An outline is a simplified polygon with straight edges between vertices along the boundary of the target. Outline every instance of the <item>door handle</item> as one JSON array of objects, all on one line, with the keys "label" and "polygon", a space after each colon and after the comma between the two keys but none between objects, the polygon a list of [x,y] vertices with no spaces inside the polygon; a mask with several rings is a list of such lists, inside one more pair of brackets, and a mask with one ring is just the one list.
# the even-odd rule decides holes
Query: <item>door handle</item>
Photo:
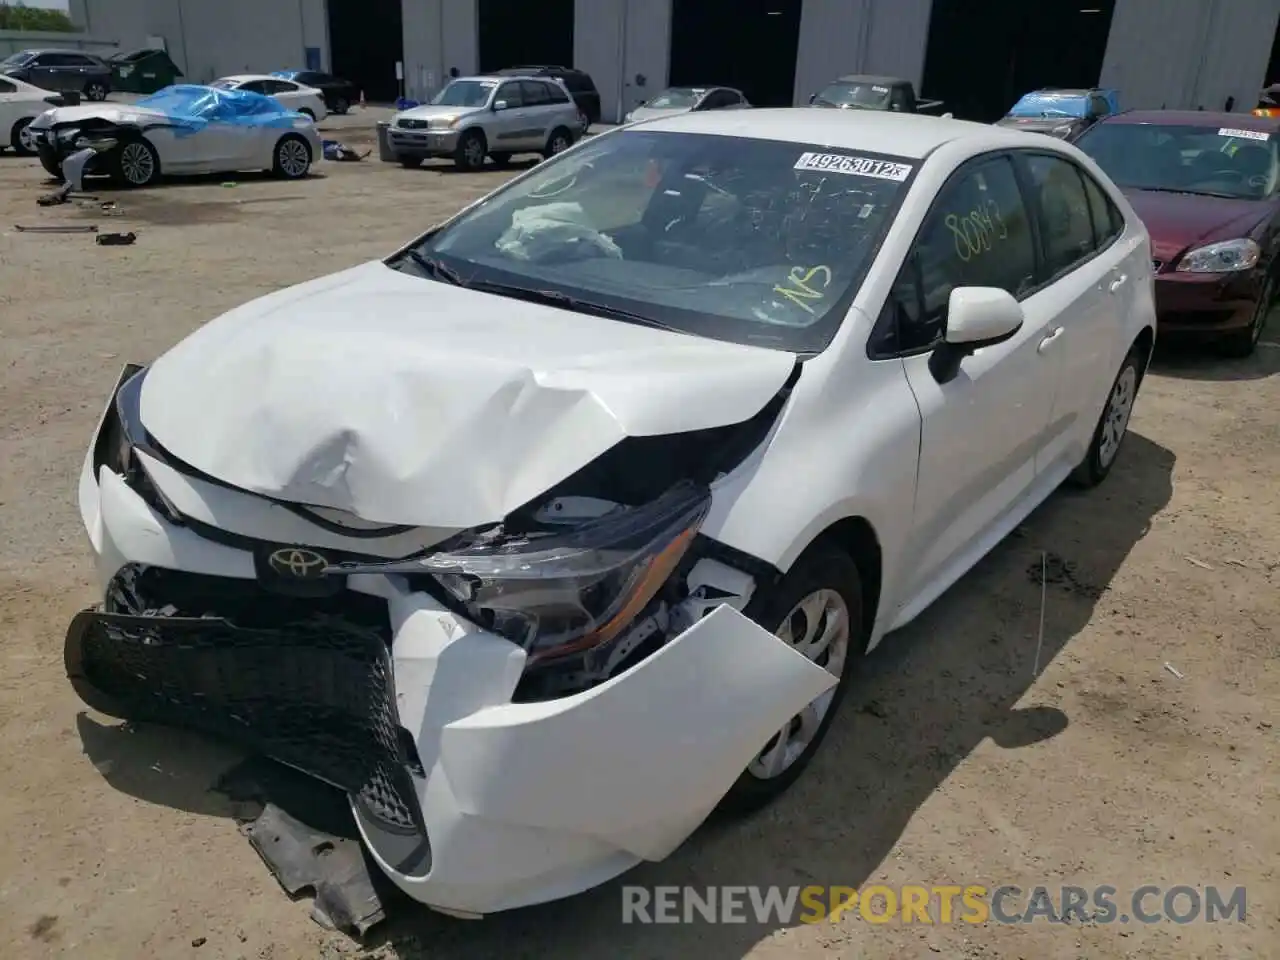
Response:
[{"label": "door handle", "polygon": [[1114,294],[1121,289],[1128,279],[1126,274],[1121,274],[1110,283],[1109,288],[1109,292]]},{"label": "door handle", "polygon": [[1042,339],[1038,347],[1038,352],[1043,353],[1047,352],[1050,347],[1054,344],[1064,331],[1064,327],[1057,327],[1048,335]]}]

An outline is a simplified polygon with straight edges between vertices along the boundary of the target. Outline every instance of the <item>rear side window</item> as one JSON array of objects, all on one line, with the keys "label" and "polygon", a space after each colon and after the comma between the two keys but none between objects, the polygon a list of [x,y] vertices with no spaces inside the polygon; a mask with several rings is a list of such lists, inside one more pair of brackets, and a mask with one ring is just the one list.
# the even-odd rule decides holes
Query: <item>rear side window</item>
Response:
[{"label": "rear side window", "polygon": [[1099,184],[1086,172],[1077,168],[1079,174],[1083,182],[1092,222],[1096,249],[1100,250],[1111,243],[1123,230],[1124,221],[1123,216],[1107,196]]},{"label": "rear side window", "polygon": [[1018,298],[1035,285],[1036,259],[1029,219],[1011,160],[999,156],[967,167],[956,173],[936,199],[890,297],[891,307],[895,312],[896,350],[906,351],[929,347],[943,334],[951,290],[961,286],[983,286],[1003,288]]},{"label": "rear side window", "polygon": [[1048,279],[1062,275],[1093,254],[1096,248],[1093,223],[1082,177],[1076,165],[1065,159],[1041,154],[1024,156],[1037,201]]},{"label": "rear side window", "polygon": [[549,83],[545,85],[548,91],[550,102],[558,104],[569,103],[571,99],[567,91],[557,83]]},{"label": "rear side window", "polygon": [[524,81],[520,84],[524,106],[535,106],[547,104],[551,102],[548,85],[540,82],[532,81]]},{"label": "rear side window", "polygon": [[236,89],[262,94],[267,94],[266,82],[259,80],[245,82]]}]

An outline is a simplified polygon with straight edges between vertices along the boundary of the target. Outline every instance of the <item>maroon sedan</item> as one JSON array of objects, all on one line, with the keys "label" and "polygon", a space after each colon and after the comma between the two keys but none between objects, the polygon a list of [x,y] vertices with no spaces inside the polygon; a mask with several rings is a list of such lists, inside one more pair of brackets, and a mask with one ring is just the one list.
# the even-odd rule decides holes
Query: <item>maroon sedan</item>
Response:
[{"label": "maroon sedan", "polygon": [[1102,119],[1076,141],[1124,192],[1150,232],[1154,260],[1156,301],[1161,332],[1212,336],[1229,355],[1245,357],[1256,349],[1280,288],[1280,119],[1242,114],[1195,111],[1133,111]]}]

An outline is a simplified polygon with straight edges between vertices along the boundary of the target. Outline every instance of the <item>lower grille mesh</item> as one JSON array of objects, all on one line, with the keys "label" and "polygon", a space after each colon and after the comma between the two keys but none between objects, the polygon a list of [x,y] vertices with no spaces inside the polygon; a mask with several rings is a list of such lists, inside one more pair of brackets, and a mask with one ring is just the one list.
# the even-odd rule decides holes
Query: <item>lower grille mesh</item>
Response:
[{"label": "lower grille mesh", "polygon": [[77,617],[68,636],[68,671],[87,703],[119,718],[190,727],[237,742],[349,792],[366,813],[396,832],[422,833],[421,818],[399,733],[388,649],[384,635],[374,628],[324,612],[268,626],[243,627],[217,616],[165,616],[87,611]]}]

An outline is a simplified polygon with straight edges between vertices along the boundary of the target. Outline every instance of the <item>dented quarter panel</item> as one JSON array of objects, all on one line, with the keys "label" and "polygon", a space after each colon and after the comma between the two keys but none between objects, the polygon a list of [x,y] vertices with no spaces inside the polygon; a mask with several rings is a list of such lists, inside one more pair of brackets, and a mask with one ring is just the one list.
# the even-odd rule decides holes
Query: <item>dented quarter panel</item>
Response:
[{"label": "dented quarter panel", "polygon": [[794,368],[793,354],[683,335],[437,284],[424,297],[423,280],[371,262],[293,298],[258,300],[209,323],[157,360],[149,372],[140,398],[143,422],[167,452],[202,472],[244,490],[284,500],[347,511],[365,520],[396,524],[463,528],[497,521],[629,436],[651,436],[734,424],[759,411],[781,388]]}]

